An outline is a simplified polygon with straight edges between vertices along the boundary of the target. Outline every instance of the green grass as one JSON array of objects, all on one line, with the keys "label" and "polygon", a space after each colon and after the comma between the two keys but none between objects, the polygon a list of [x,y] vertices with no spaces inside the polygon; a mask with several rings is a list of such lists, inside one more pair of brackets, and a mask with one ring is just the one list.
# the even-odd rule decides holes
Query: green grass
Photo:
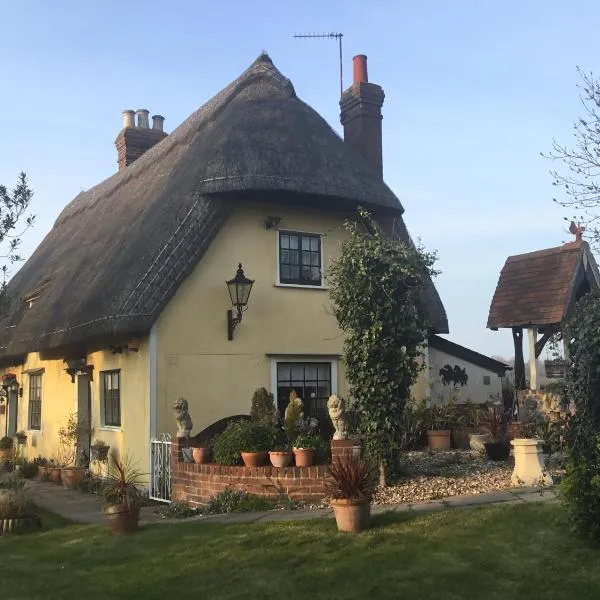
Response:
[{"label": "green grass", "polygon": [[556,504],[487,506],[479,509],[451,509],[429,514],[390,513],[374,518],[373,529],[357,537],[337,533],[333,520],[225,525],[196,522],[151,525],[130,538],[112,538],[103,527],[72,525],[40,533],[0,539],[0,595],[3,600],[49,600],[82,597],[86,599],[217,599],[312,599],[405,598],[410,600],[479,598],[492,599],[595,599],[600,597],[600,550],[582,544],[561,521],[561,508]]}]

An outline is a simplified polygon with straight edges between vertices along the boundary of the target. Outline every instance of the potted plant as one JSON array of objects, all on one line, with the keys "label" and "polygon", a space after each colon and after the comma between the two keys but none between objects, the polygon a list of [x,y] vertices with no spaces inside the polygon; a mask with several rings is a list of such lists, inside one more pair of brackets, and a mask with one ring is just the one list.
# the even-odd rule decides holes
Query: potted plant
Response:
[{"label": "potted plant", "polygon": [[3,436],[5,437],[0,438],[0,465],[13,459],[13,439],[7,436]]},{"label": "potted plant", "polygon": [[38,480],[43,481],[47,480],[49,478],[48,467],[48,460],[41,456],[39,456],[33,459],[33,463],[37,466],[37,476]]},{"label": "potted plant", "polygon": [[293,455],[290,451],[288,446],[284,445],[279,445],[269,452],[269,458],[272,465],[280,468],[290,466],[293,460]]},{"label": "potted plant", "polygon": [[71,413],[67,420],[66,425],[60,427],[58,432],[59,438],[59,465],[61,468],[61,478],[63,486],[68,489],[74,489],[85,479],[87,470],[83,453],[79,452],[79,442],[81,438],[86,436],[91,435],[91,429],[88,423],[80,421],[76,413]]},{"label": "potted plant", "polygon": [[210,448],[205,446],[201,447],[192,447],[191,449],[194,463],[199,464],[205,464],[209,462]]},{"label": "potted plant", "polygon": [[48,462],[48,473],[50,481],[57,484],[61,484],[61,472],[62,470],[58,464],[57,459],[51,458]]},{"label": "potted plant", "polygon": [[428,448],[431,450],[449,450],[451,446],[451,435],[452,427],[450,411],[446,404],[434,404],[427,409],[426,416],[428,424],[427,436],[428,442]]},{"label": "potted plant", "polygon": [[276,430],[273,426],[266,423],[262,423],[250,421],[241,422],[240,451],[241,457],[246,467],[256,467],[264,465],[266,461],[268,452],[275,442],[276,436]]},{"label": "potted plant", "polygon": [[104,510],[111,532],[116,535],[132,533],[138,529],[140,509],[143,499],[139,486],[142,482],[143,475],[134,465],[131,459],[127,457],[122,461],[113,450],[111,456],[109,472],[102,490],[105,503]]},{"label": "potted plant", "polygon": [[15,436],[18,445],[25,445],[27,441],[27,434],[23,430],[16,433]]},{"label": "potted plant", "polygon": [[452,432],[453,441],[456,448],[464,449],[468,449],[470,444],[470,436],[477,432],[478,422],[478,412],[477,408],[473,402],[469,400],[466,402],[455,405],[455,426]]},{"label": "potted plant", "polygon": [[364,459],[355,460],[351,455],[345,455],[335,460],[329,470],[330,478],[326,486],[326,492],[334,512],[338,531],[358,533],[368,528],[370,524],[370,505],[377,482],[377,471]]},{"label": "potted plant", "polygon": [[315,456],[315,451],[320,443],[318,436],[312,435],[299,435],[295,440],[293,444],[293,452],[296,467],[308,467],[313,465]]},{"label": "potted plant", "polygon": [[110,446],[103,441],[96,439],[90,447],[92,460],[99,462],[106,462],[108,459],[108,454]]},{"label": "potted plant", "polygon": [[508,421],[506,412],[503,410],[501,405],[493,404],[489,410],[489,417],[488,426],[491,437],[491,441],[484,444],[486,453],[489,458],[496,461],[507,460],[510,454],[510,446],[507,435],[507,425]]}]

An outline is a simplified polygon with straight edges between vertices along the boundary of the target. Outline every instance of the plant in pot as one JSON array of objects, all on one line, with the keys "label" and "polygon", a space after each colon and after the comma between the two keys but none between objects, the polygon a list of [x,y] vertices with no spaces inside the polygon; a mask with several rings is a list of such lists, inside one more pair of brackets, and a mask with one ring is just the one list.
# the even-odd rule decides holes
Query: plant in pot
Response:
[{"label": "plant in pot", "polygon": [[13,449],[14,443],[12,437],[5,436],[0,439],[0,466],[4,463],[11,461],[13,457]]},{"label": "plant in pot", "polygon": [[42,481],[46,481],[49,477],[48,468],[48,461],[45,457],[39,456],[33,459],[33,463],[37,468],[37,476],[38,480]]},{"label": "plant in pot", "polygon": [[85,479],[86,473],[86,469],[81,461],[81,455],[78,451],[78,444],[80,439],[85,435],[89,435],[91,431],[88,424],[78,420],[77,413],[72,412],[67,419],[66,424],[60,427],[58,431],[59,441],[59,447],[58,459],[61,470],[61,480],[64,487],[68,489],[74,489]]},{"label": "plant in pot", "polygon": [[451,413],[447,405],[441,404],[435,404],[426,409],[426,417],[428,425],[427,435],[428,443],[429,450],[449,450],[451,446],[451,436],[452,426]]},{"label": "plant in pot", "polygon": [[48,475],[50,481],[56,484],[61,484],[61,477],[62,469],[60,468],[58,459],[54,458],[50,458],[48,462]]},{"label": "plant in pot", "polygon": [[272,425],[250,421],[235,421],[228,424],[225,430],[213,440],[213,454],[215,462],[222,465],[238,465],[242,463],[249,467],[261,466],[266,460],[268,451],[274,446],[277,435],[276,428]]},{"label": "plant in pot", "polygon": [[455,405],[455,426],[452,434],[455,448],[468,449],[470,446],[470,436],[478,431],[479,422],[477,406],[471,401],[467,399],[467,402]]},{"label": "plant in pot", "polygon": [[27,442],[27,434],[22,430],[15,434],[15,437],[18,445],[25,445]]},{"label": "plant in pot", "polygon": [[138,529],[140,508],[144,499],[139,486],[143,483],[143,473],[137,469],[131,458],[126,456],[122,461],[113,449],[110,456],[108,475],[103,485],[102,492],[105,504],[104,510],[111,532],[116,535],[132,533]]},{"label": "plant in pot", "polygon": [[370,504],[378,481],[378,471],[367,461],[361,458],[357,460],[350,455],[346,455],[334,460],[329,470],[330,477],[326,485],[326,493],[333,508],[337,526],[339,531],[358,533],[370,527]]},{"label": "plant in pot", "polygon": [[312,466],[314,463],[316,449],[321,445],[321,438],[317,435],[311,435],[301,434],[293,441],[293,452],[296,467],[305,467]]},{"label": "plant in pot", "polygon": [[510,454],[510,446],[507,434],[508,416],[507,412],[503,410],[502,404],[493,404],[489,409],[489,417],[488,424],[491,441],[484,444],[485,450],[488,457],[492,460],[498,461],[507,460]]}]

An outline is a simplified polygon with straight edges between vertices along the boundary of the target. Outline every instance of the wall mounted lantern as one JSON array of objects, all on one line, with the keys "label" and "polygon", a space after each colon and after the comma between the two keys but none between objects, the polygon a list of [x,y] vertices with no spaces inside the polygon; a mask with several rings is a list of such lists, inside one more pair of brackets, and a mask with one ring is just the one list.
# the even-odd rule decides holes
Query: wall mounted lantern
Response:
[{"label": "wall mounted lantern", "polygon": [[235,308],[237,313],[236,317],[233,316],[233,310],[229,309],[227,312],[228,336],[228,340],[232,340],[235,327],[242,321],[242,315],[245,310],[254,281],[247,278],[244,274],[241,263],[239,263],[237,272],[234,278],[226,282],[233,307]]}]

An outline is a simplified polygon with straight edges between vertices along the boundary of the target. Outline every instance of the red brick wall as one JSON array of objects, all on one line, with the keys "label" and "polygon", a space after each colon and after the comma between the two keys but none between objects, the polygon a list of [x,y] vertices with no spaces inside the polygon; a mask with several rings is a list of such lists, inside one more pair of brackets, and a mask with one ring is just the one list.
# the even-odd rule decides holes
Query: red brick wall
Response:
[{"label": "red brick wall", "polygon": [[172,499],[187,502],[193,505],[197,505],[205,503],[218,493],[228,487],[245,491],[249,493],[274,498],[282,494],[286,495],[295,500],[317,502],[323,499],[329,466],[325,465],[298,468],[294,467],[278,468],[269,466],[252,468],[237,466],[224,466],[213,464],[200,464],[182,462],[179,440],[175,439],[172,444]]}]

